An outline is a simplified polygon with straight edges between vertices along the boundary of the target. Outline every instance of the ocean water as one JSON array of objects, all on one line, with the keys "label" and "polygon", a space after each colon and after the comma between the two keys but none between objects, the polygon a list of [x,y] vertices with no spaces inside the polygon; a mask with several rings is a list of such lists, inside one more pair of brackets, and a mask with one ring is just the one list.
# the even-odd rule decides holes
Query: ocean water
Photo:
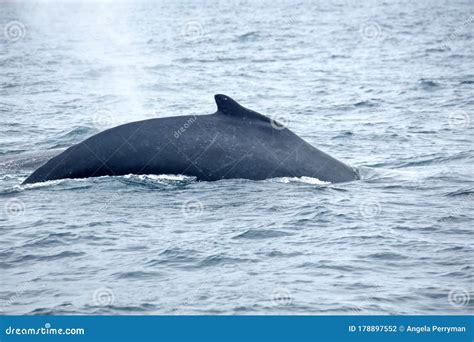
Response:
[{"label": "ocean water", "polygon": [[[108,2],[0,2],[0,312],[4,314],[465,314],[473,312],[473,163],[474,53],[473,48],[474,6],[472,1],[338,1],[218,1]],[[207,114],[215,112],[213,94],[225,93],[250,108],[278,120],[313,145],[358,169],[363,179],[345,184],[326,184],[310,178],[288,178],[253,181],[239,179],[205,183],[180,175],[129,176],[56,181],[21,187],[21,182],[37,167],[62,150],[102,130],[131,121],[176,115]]]}]

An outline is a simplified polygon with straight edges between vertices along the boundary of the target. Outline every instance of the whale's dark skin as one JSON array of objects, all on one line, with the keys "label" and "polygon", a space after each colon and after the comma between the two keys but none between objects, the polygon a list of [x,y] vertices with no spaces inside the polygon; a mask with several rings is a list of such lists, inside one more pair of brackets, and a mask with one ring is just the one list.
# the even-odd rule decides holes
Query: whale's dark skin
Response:
[{"label": "whale's dark skin", "polygon": [[168,117],[129,123],[99,133],[72,147],[55,157],[39,168],[25,180],[24,184],[68,178],[79,178],[133,174],[179,174],[193,176],[202,181],[214,181],[222,179],[239,178],[258,180],[279,177],[296,177],[307,176],[331,183],[352,181],[359,178],[355,170],[312,146],[286,128],[280,126],[266,116],[247,109],[225,95],[215,95],[218,111],[209,115]]}]

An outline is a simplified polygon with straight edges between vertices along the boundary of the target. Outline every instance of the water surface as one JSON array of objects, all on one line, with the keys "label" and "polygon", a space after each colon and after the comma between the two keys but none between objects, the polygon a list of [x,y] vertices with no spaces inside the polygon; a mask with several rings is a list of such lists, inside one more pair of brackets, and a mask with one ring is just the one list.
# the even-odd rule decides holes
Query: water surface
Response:
[{"label": "water surface", "polygon": [[[309,1],[110,3],[0,3],[0,26],[4,34],[0,39],[0,309],[6,314],[472,314],[473,277],[472,212],[474,70],[472,1],[369,1],[364,4],[350,0],[315,3]],[[100,131],[125,122],[173,115],[206,114],[215,112],[214,93],[228,94],[246,106],[280,121],[310,143],[359,170],[363,180],[344,184],[323,184],[314,179],[232,180],[201,182],[179,175],[106,177],[83,180],[62,180],[24,187],[19,185],[33,170],[50,157]]]}]

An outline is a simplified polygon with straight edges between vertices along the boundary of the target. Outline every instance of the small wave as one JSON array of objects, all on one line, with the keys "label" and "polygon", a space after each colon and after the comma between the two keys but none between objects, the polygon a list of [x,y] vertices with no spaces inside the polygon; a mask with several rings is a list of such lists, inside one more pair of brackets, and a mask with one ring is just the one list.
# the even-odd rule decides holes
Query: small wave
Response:
[{"label": "small wave", "polygon": [[273,258],[275,257],[280,258],[287,258],[296,257],[304,254],[300,252],[289,252],[287,253],[275,250],[274,251],[263,253],[265,256]]},{"label": "small wave", "polygon": [[159,254],[159,259],[154,259],[147,262],[147,266],[152,267],[161,265],[174,266],[179,266],[184,267],[191,264],[191,265],[198,261],[195,256],[199,254],[196,250],[185,250],[177,248],[173,248],[165,250]]},{"label": "small wave", "polygon": [[228,264],[244,263],[249,262],[256,262],[256,260],[237,258],[233,257],[229,257],[222,255],[213,255],[206,258],[200,262],[198,267],[208,267],[221,265]]},{"label": "small wave", "polygon": [[30,315],[64,315],[71,314],[71,312],[67,310],[59,308],[45,308],[41,307],[33,310],[28,313]]},{"label": "small wave", "polygon": [[472,196],[474,193],[474,189],[466,189],[462,188],[464,189],[459,189],[455,191],[446,193],[445,196],[449,197],[466,196]]},{"label": "small wave", "polygon": [[[333,264],[335,265],[329,264],[323,264],[319,265],[315,265],[316,268],[323,269],[339,271],[344,272],[352,272],[356,271],[356,267],[348,265],[341,265]],[[297,267],[307,268],[312,263],[305,263]]]},{"label": "small wave", "polygon": [[112,274],[118,279],[138,279],[157,278],[161,276],[162,275],[158,272],[151,272],[135,271],[132,271],[128,272],[123,272]]},{"label": "small wave", "polygon": [[122,306],[110,304],[108,305],[97,305],[93,306],[89,305],[84,306],[79,313],[85,313],[97,315],[102,315],[107,314],[111,315],[137,313],[148,312],[156,310],[157,306],[153,304],[149,303],[145,303],[140,305],[124,305]]},{"label": "small wave", "polygon": [[445,52],[448,51],[449,48],[445,47],[447,48],[442,47],[440,48],[431,48],[425,49],[425,52],[428,53]]},{"label": "small wave", "polygon": [[67,239],[72,239],[76,238],[76,235],[68,232],[63,233],[51,233],[46,236],[35,239],[25,243],[22,247],[30,247],[28,248],[36,247],[40,248],[47,247],[58,246],[67,244]]},{"label": "small wave", "polygon": [[96,128],[88,126],[78,126],[73,129],[67,133],[60,136],[56,138],[57,142],[52,148],[54,149],[61,148],[65,148],[77,143],[99,132],[100,131]]},{"label": "small wave", "polygon": [[233,239],[263,239],[281,237],[285,236],[294,235],[292,234],[287,232],[276,230],[254,229],[249,229],[244,232],[238,235],[233,237]]},{"label": "small wave", "polygon": [[121,306],[113,305],[105,306],[105,308],[110,310],[105,311],[103,305],[97,306],[101,309],[95,314],[102,314],[106,313],[113,314],[125,313],[142,312],[146,312],[154,310],[156,310],[157,307],[153,304],[149,303],[144,303],[144,304],[137,306],[133,305],[125,306]]},{"label": "small wave", "polygon": [[[455,222],[459,223],[464,222],[470,222],[472,218],[462,215],[457,216],[455,212],[452,213],[444,216],[438,219],[437,218],[437,222],[444,223],[451,222]],[[451,230],[444,233],[449,234],[459,233],[465,230],[461,230],[463,229],[457,230],[451,229]],[[470,231],[465,231],[467,232],[469,232]]]},{"label": "small wave", "polygon": [[170,250],[166,250],[159,255],[161,259],[155,259],[148,262],[147,266],[151,267],[162,266],[175,267],[187,269],[194,269],[198,268],[209,267],[226,264],[231,264],[249,262],[255,262],[256,260],[238,258],[226,256],[221,254],[213,255],[203,258],[197,258],[198,253],[195,251],[187,251],[176,249],[172,249]]},{"label": "small wave", "polygon": [[351,314],[359,314],[363,311],[364,311],[362,307],[361,306],[349,305],[343,305],[343,306],[336,308],[335,307],[335,311],[340,311],[344,313]]},{"label": "small wave", "polygon": [[282,177],[270,179],[269,181],[273,181],[279,183],[286,183],[284,184],[293,183],[302,183],[314,185],[323,185],[332,184],[329,182],[322,181],[316,178],[304,176],[300,177]]},{"label": "small wave", "polygon": [[440,85],[436,82],[431,80],[421,79],[420,82],[421,87],[426,90],[430,90],[436,88],[438,88]]},{"label": "small wave", "polygon": [[329,57],[332,59],[337,59],[341,58],[342,59],[347,59],[351,57],[347,55],[343,55],[333,54]]},{"label": "small wave", "polygon": [[344,265],[334,263],[331,261],[326,260],[322,260],[318,262],[304,262],[296,266],[297,268],[320,269],[329,270],[333,270],[347,272],[356,272],[360,270],[364,270],[364,268],[353,265]]},{"label": "small wave", "polygon": [[448,163],[457,160],[470,158],[470,152],[466,151],[455,153],[448,155],[433,154],[427,155],[416,156],[406,160],[401,159],[401,160],[396,162],[390,163],[381,163],[370,166],[383,167],[381,166],[396,168],[401,168],[421,166],[436,164]]},{"label": "small wave", "polygon": [[379,106],[379,104],[375,102],[367,100],[368,101],[361,101],[354,104],[354,107],[365,107],[369,108],[371,107],[375,107]]},{"label": "small wave", "polygon": [[96,132],[98,130],[94,128],[87,126],[77,126],[67,133],[61,136],[60,138],[68,138],[80,136]]},{"label": "small wave", "polygon": [[16,83],[5,83],[1,85],[0,85],[3,89],[7,89],[11,88],[20,87],[22,86],[22,84]]},{"label": "small wave", "polygon": [[171,63],[167,64],[155,64],[150,66],[146,66],[143,68],[150,70],[161,70],[169,68]]},{"label": "small wave", "polygon": [[341,132],[337,135],[331,138],[332,140],[351,137],[355,134],[351,131],[343,131],[345,132]]},{"label": "small wave", "polygon": [[160,255],[169,257],[174,258],[182,256],[194,255],[198,253],[196,250],[189,249],[171,248],[169,249],[167,249],[160,253]]},{"label": "small wave", "polygon": [[397,253],[391,252],[378,252],[380,253],[375,253],[367,255],[368,258],[376,259],[381,260],[402,260],[408,258],[405,256]]},{"label": "small wave", "polygon": [[66,303],[53,307],[43,307],[37,308],[29,312],[29,314],[34,315],[60,315],[83,314],[93,314],[98,315],[111,314],[136,313],[152,311],[158,309],[155,305],[150,303],[146,303],[139,305],[122,306],[114,305],[99,305],[95,306],[91,305],[86,305],[80,308],[75,307],[70,303]]},{"label": "small wave", "polygon": [[187,57],[183,58],[180,58],[173,61],[176,63],[214,63],[219,62],[217,63],[228,62],[236,62],[245,60],[245,57],[219,57],[206,59],[200,58],[202,59],[198,59]]},{"label": "small wave", "polygon": [[15,263],[23,262],[28,261],[50,261],[57,260],[65,258],[73,257],[77,257],[85,255],[87,253],[81,252],[64,251],[59,253],[51,255],[38,255],[28,254],[20,257],[13,261]]},{"label": "small wave", "polygon": [[241,42],[255,41],[256,40],[260,38],[260,34],[259,33],[255,31],[251,31],[251,32],[246,33],[237,37],[237,40]]}]

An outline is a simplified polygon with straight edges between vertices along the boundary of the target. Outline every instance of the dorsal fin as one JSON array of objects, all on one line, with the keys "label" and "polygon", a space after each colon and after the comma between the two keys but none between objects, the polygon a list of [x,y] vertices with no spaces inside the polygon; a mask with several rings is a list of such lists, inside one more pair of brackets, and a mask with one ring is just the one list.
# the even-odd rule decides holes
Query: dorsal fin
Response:
[{"label": "dorsal fin", "polygon": [[267,122],[271,122],[271,119],[263,115],[248,109],[244,107],[228,96],[221,94],[214,95],[218,110],[217,114],[218,113],[231,116],[238,118],[242,118],[260,120]]}]

